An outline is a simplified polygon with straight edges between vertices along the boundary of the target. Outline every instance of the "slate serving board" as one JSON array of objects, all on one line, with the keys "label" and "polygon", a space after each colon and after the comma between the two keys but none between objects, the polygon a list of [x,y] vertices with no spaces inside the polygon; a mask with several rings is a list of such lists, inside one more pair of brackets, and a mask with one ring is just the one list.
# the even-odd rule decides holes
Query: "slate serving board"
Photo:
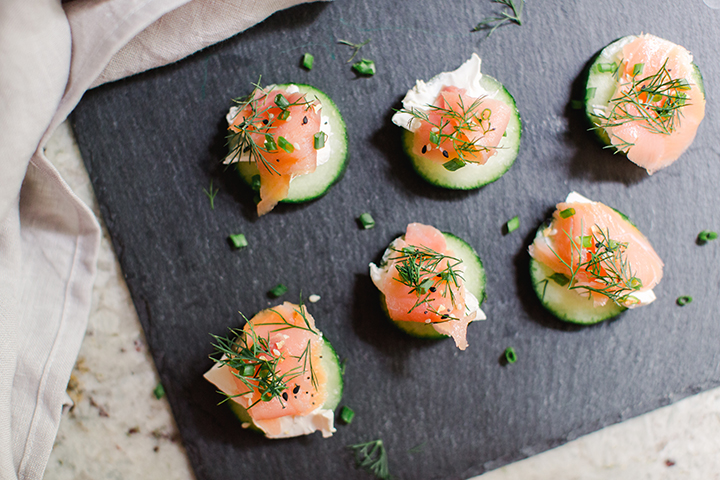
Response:
[{"label": "slate serving board", "polygon": [[[78,142],[187,450],[199,480],[226,478],[369,478],[355,467],[348,445],[381,438],[387,447],[391,472],[398,478],[463,478],[492,469],[720,384],[719,244],[696,245],[699,230],[720,229],[716,89],[720,75],[720,13],[699,1],[531,1],[526,5],[524,26],[503,26],[490,37],[469,31],[480,19],[501,7],[485,0],[339,0],[333,3],[304,5],[280,12],[255,28],[178,63],[89,91],[71,116]],[[283,300],[296,301],[301,293],[322,295],[309,309],[346,364],[344,404],[355,409],[356,419],[327,440],[317,435],[273,442],[241,429],[202,375],[210,366],[211,334],[241,325],[240,311],[248,315],[276,303],[265,293],[279,281],[290,287]],[[651,32],[688,47],[703,72],[708,97],[707,114],[694,144],[676,164],[652,176],[596,143],[572,104],[585,63],[604,45],[623,35]],[[557,321],[541,307],[530,289],[526,248],[539,224],[571,189],[615,207],[632,217],[666,263],[656,303],[593,327],[580,328]],[[246,95],[261,74],[263,83],[307,82],[330,94],[346,118],[351,162],[343,179],[323,198],[301,206],[283,206],[257,220],[250,191],[219,163],[224,154],[225,115],[230,98]],[[413,173],[400,148],[400,130],[389,122],[392,111],[413,82],[459,66],[474,51],[483,58],[483,71],[502,81],[516,99],[525,126],[518,161],[502,179],[476,192],[453,192],[430,187]],[[384,319],[366,268],[411,221],[427,223],[466,239],[484,259],[488,280],[487,321],[469,327],[469,350],[460,353],[450,341],[417,341],[393,329]],[[346,62],[352,51],[335,41],[372,39],[358,56],[374,59],[379,72],[372,78],[358,78]],[[237,252],[225,241],[228,233],[245,233],[250,246]],[[378,220],[374,230],[361,230],[354,219],[368,211]],[[512,366],[499,361],[506,346],[514,346],[520,359]],[[518,214],[521,229],[503,236],[501,225]],[[315,68],[308,72],[298,66],[303,52],[315,54]],[[211,183],[219,189],[213,210],[204,192]],[[679,295],[693,295],[693,303],[681,308],[674,304]]]}]

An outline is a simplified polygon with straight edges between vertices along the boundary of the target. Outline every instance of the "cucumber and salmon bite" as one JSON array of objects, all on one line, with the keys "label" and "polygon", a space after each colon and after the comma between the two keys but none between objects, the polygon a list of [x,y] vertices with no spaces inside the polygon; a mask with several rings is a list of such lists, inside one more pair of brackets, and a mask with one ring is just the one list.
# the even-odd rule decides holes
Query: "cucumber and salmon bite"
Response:
[{"label": "cucumber and salmon bite", "polygon": [[487,319],[479,305],[485,300],[486,279],[483,264],[475,250],[463,240],[449,233],[441,232],[434,227],[417,223],[407,225],[406,234],[394,240],[385,251],[380,265],[370,264],[370,277],[379,290],[383,310],[392,323],[406,333],[419,338],[434,339],[453,337],[457,347],[463,350],[467,347],[466,332],[469,322]]},{"label": "cucumber and salmon bite", "polygon": [[522,130],[521,120],[514,99],[501,83],[491,77],[480,73],[481,59],[474,53],[471,58],[455,71],[441,73],[426,83],[420,79],[402,100],[403,108],[393,116],[393,122],[404,129],[402,137],[403,148],[417,173],[431,184],[448,189],[469,190],[479,188],[497,180],[511,167],[518,155]]},{"label": "cucumber and salmon bite", "polygon": [[591,126],[602,143],[626,155],[628,159],[647,170],[649,174],[668,166],[680,157],[691,145],[705,113],[705,94],[702,76],[690,53],[683,47],[649,34],[625,36],[603,48],[588,68],[585,92],[585,113]]},{"label": "cucumber and salmon bite", "polygon": [[561,320],[578,324],[594,324],[616,316],[627,309],[647,305],[656,299],[653,289],[662,279],[663,263],[646,238],[624,214],[599,202],[594,202],[572,191],[565,201],[558,204],[551,220],[540,226],[529,249],[530,259],[530,275],[534,290],[543,306]]},{"label": "cucumber and salmon bite", "polygon": [[334,434],[334,412],[340,401],[343,390],[343,377],[337,354],[330,343],[316,327],[314,319],[304,305],[286,303],[263,310],[248,321],[241,331],[231,331],[231,337],[214,337],[217,357],[214,366],[203,376],[224,394],[232,410],[244,427],[261,432],[269,438],[286,438],[310,434],[319,430],[325,438]]},{"label": "cucumber and salmon bite", "polygon": [[236,102],[227,115],[229,153],[224,163],[236,163],[239,174],[248,185],[259,191],[260,199],[257,209],[260,216],[272,210],[277,203],[300,203],[316,199],[327,193],[330,187],[342,177],[347,165],[347,132],[345,123],[335,103],[323,92],[309,85],[297,84],[281,84],[255,89],[248,98]]}]

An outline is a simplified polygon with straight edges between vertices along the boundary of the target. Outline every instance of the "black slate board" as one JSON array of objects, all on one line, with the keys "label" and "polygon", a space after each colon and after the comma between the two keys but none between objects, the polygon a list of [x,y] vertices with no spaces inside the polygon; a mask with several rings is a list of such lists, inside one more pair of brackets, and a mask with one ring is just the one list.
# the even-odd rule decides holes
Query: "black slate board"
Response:
[{"label": "black slate board", "polygon": [[[488,1],[340,0],[333,3],[305,5],[281,12],[251,30],[174,65],[89,91],[72,116],[78,142],[184,441],[199,480],[226,478],[369,478],[355,467],[347,445],[382,437],[388,449],[391,472],[399,478],[463,478],[492,469],[720,384],[719,243],[697,246],[694,239],[702,228],[720,229],[716,89],[720,75],[720,13],[699,1],[529,1],[523,26],[503,26],[490,37],[468,31],[478,20],[500,8]],[[265,293],[279,281],[291,287],[284,301],[315,293],[323,299],[309,308],[347,365],[344,402],[356,411],[356,420],[325,441],[317,435],[274,442],[240,429],[202,374],[210,365],[210,333],[220,334],[241,322],[238,310],[248,315],[275,303]],[[650,177],[628,161],[600,148],[570,103],[586,61],[603,46],[622,35],[651,32],[690,48],[705,77],[708,111],[695,143],[675,165]],[[652,241],[667,267],[654,304],[593,327],[582,328],[560,323],[542,309],[528,284],[526,247],[538,225],[571,189],[626,212]],[[281,206],[258,221],[249,191],[219,163],[224,154],[224,117],[230,98],[247,94],[262,73],[262,83],[302,82],[315,85],[333,97],[348,123],[350,164],[343,180],[321,199],[301,206]],[[463,193],[430,188],[412,172],[399,147],[399,130],[390,123],[391,110],[416,80],[458,67],[474,51],[483,57],[483,71],[501,80],[515,97],[525,126],[518,162],[501,180],[478,191]],[[484,258],[488,279],[487,322],[470,326],[468,351],[459,352],[450,341],[422,342],[400,334],[384,321],[366,267],[411,220],[431,224],[468,240]],[[336,38],[359,42],[371,37],[359,56],[375,59],[379,72],[373,78],[356,78],[346,61],[351,49],[336,44]],[[234,252],[225,241],[228,233],[245,232],[250,247]],[[374,230],[360,230],[354,219],[367,210],[378,220]],[[506,346],[514,346],[520,358],[515,365],[502,366],[498,360]],[[502,224],[516,214],[521,218],[520,230],[503,237]],[[309,73],[298,66],[305,51],[315,54],[315,68]],[[202,190],[219,186],[214,211]],[[683,308],[674,305],[679,295],[693,295],[694,301]]]}]

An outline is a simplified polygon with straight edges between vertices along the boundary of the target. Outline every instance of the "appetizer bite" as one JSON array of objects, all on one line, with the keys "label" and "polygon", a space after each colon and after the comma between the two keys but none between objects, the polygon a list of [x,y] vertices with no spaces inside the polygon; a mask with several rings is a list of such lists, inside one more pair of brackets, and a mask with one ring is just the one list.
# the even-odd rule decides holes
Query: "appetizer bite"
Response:
[{"label": "appetizer bite", "polygon": [[240,331],[231,330],[232,338],[215,337],[216,363],[204,376],[224,394],[243,427],[258,430],[270,438],[284,438],[310,434],[319,430],[325,438],[334,432],[334,410],[339,403],[343,388],[341,369],[334,349],[315,326],[315,321],[304,306],[286,302],[281,305],[261,311],[246,323]]},{"label": "appetizer bite", "polygon": [[680,157],[692,143],[705,112],[705,96],[702,76],[691,55],[685,48],[668,41],[649,34],[623,37],[603,49],[590,67],[586,86],[585,113],[602,142],[627,156],[633,162],[646,169],[649,174],[669,165]]},{"label": "appetizer bite", "polygon": [[627,309],[649,304],[656,299],[652,289],[662,280],[663,263],[646,238],[623,214],[601,203],[592,201],[572,191],[564,202],[559,203],[550,221],[539,228],[533,243],[529,246],[531,279],[536,293],[542,304],[559,319],[577,324],[593,324],[613,317]]},{"label": "appetizer bite", "polygon": [[480,306],[485,297],[485,274],[482,262],[473,248],[464,241],[449,233],[444,233],[431,226],[411,222],[407,227],[405,235],[394,240],[385,251],[380,266],[370,263],[370,273],[372,281],[381,292],[381,301],[385,312],[395,325],[410,335],[422,338],[439,338],[452,337],[457,347],[463,350],[467,348],[466,332],[468,324],[473,321],[487,319]]},{"label": "appetizer bite", "polygon": [[257,87],[247,98],[235,100],[227,115],[229,153],[224,163],[237,163],[238,170],[244,180],[255,189],[259,190],[260,200],[257,206],[258,215],[262,216],[272,210],[278,202],[299,203],[315,199],[323,195],[341,176],[345,169],[347,153],[347,137],[345,124],[339,111],[331,99],[322,92],[308,85],[294,84]]},{"label": "appetizer bite", "polygon": [[404,107],[393,116],[393,123],[405,129],[403,133],[403,147],[418,174],[432,184],[445,188],[466,190],[479,188],[498,179],[510,168],[518,155],[521,133],[521,120],[513,98],[500,82],[491,77],[481,73],[481,58],[474,53],[471,58],[456,70],[439,74],[426,83],[420,79],[402,101]]}]

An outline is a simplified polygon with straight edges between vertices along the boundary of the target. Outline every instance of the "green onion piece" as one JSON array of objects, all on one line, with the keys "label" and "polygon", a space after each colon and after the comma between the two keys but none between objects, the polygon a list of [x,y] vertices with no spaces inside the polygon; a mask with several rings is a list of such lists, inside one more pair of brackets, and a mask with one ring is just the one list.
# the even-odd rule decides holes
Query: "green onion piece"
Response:
[{"label": "green onion piece", "polygon": [[506,224],[507,232],[510,233],[518,229],[520,225],[519,216],[515,216],[506,222]]},{"label": "green onion piece", "polygon": [[426,294],[429,289],[434,285],[433,279],[429,278],[427,278],[421,283],[417,286],[417,291],[422,294]]},{"label": "green onion piece", "polygon": [[570,283],[570,280],[565,274],[556,272],[548,278],[552,280],[556,283],[561,286],[564,286]]},{"label": "green onion piece", "polygon": [[321,132],[317,132],[314,136],[314,150],[318,150],[324,147],[327,135],[325,132],[319,131]]},{"label": "green onion piece", "polygon": [[279,114],[278,115],[278,119],[281,120],[286,120],[288,119],[290,115],[290,111],[288,110],[284,110]]},{"label": "green onion piece", "polygon": [[576,212],[574,208],[571,207],[563,210],[559,212],[561,218],[565,219],[575,215]]},{"label": "green onion piece", "polygon": [[373,76],[376,72],[376,67],[373,61],[364,58],[352,65],[352,69],[356,71],[359,75]]},{"label": "green onion piece", "polygon": [[255,367],[252,365],[246,365],[242,368],[242,372],[241,375],[246,377],[250,377],[254,376],[255,372]]},{"label": "green onion piece", "polygon": [[515,351],[513,347],[507,347],[504,352],[505,359],[506,359],[508,363],[512,364],[516,362],[517,360],[517,356]]},{"label": "green onion piece", "polygon": [[305,53],[303,56],[302,63],[303,67],[307,69],[308,70],[312,70],[314,61],[314,57],[313,55],[309,53]]},{"label": "green onion piece", "polygon": [[592,237],[588,235],[583,235],[576,238],[576,242],[577,244],[581,244],[583,248],[591,248],[593,244],[592,241]]},{"label": "green onion piece", "polygon": [[444,162],[443,167],[447,170],[453,172],[465,166],[467,164],[461,159],[459,158],[455,158],[445,163]]},{"label": "green onion piece", "polygon": [[698,235],[698,240],[702,242],[705,242],[717,239],[718,237],[718,233],[713,231],[703,230]]},{"label": "green onion piece", "polygon": [[613,62],[614,63],[601,63],[597,65],[597,71],[601,73],[613,72],[618,68],[617,63]]},{"label": "green onion piece", "polygon": [[159,400],[160,399],[165,395],[165,391],[163,385],[159,382],[153,391],[154,396]]},{"label": "green onion piece", "polygon": [[373,218],[370,213],[362,213],[358,219],[358,220],[364,229],[370,229],[374,227],[375,226],[375,222]]},{"label": "green onion piece", "polygon": [[678,306],[684,306],[693,301],[692,297],[688,296],[681,296],[677,298],[676,302]]},{"label": "green onion piece", "polygon": [[284,137],[280,136],[278,139],[278,145],[284,150],[288,153],[293,153],[295,148],[294,147],[291,143],[284,138]]},{"label": "green onion piece", "polygon": [[288,100],[281,94],[277,94],[274,100],[275,104],[280,108],[284,110],[288,108],[290,104]]},{"label": "green onion piece", "polygon": [[429,139],[430,143],[434,144],[439,146],[440,142],[440,136],[437,132],[433,132],[431,131],[429,135]]},{"label": "green onion piece", "polygon": [[278,284],[269,291],[268,293],[271,297],[276,298],[281,296],[285,294],[288,290],[286,286],[282,284]]},{"label": "green onion piece", "polygon": [[629,282],[631,287],[635,290],[638,290],[643,287],[642,280],[636,277],[632,277]]},{"label": "green onion piece", "polygon": [[585,99],[586,102],[594,98],[597,88],[595,87],[591,87],[586,90]]},{"label": "green onion piece", "polygon": [[248,246],[247,240],[244,234],[240,233],[241,234],[233,234],[229,235],[228,239],[232,245],[235,249],[239,249]]},{"label": "green onion piece", "polygon": [[251,180],[251,188],[255,191],[259,191],[261,186],[261,179],[260,175],[254,175]]},{"label": "green onion piece", "polygon": [[644,63],[638,63],[634,65],[633,70],[633,76],[641,75],[644,69]]},{"label": "green onion piece", "polygon": [[355,412],[350,408],[346,406],[343,406],[340,412],[340,417],[342,421],[346,424],[350,424],[355,416]]},{"label": "green onion piece", "polygon": [[273,152],[277,150],[277,145],[274,139],[273,139],[272,135],[266,133],[264,147],[269,152]]}]

